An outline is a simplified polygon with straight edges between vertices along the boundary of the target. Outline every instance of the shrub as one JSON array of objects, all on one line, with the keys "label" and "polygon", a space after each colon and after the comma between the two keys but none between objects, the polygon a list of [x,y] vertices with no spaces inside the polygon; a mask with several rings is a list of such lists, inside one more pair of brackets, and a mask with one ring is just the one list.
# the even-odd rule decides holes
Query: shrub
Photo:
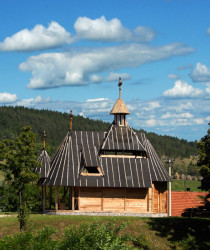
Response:
[{"label": "shrub", "polygon": [[12,236],[7,236],[0,240],[0,250],[14,249],[21,250],[19,249],[28,250],[71,250],[89,249],[100,250],[112,250],[135,249],[130,246],[126,245],[126,243],[135,247],[139,249],[150,249],[149,242],[144,234],[136,238],[128,234],[122,232],[126,225],[122,224],[118,226],[110,222],[101,224],[99,223],[87,224],[81,224],[78,226],[73,225],[66,229],[65,230],[63,235],[59,241],[52,240],[52,235],[56,232],[53,228],[46,226],[41,230],[37,232],[30,232],[32,231],[18,233]]},{"label": "shrub", "polygon": [[190,234],[187,234],[187,238],[183,240],[180,242],[180,247],[181,245],[182,249],[187,249],[192,250],[190,249],[194,250],[192,249],[198,249],[198,245],[196,243],[195,237]]},{"label": "shrub", "polygon": [[119,232],[126,226],[124,225],[117,226],[115,225],[110,223],[102,224],[102,225],[98,223],[95,223],[91,224],[81,224],[79,227],[73,226],[65,230],[63,240],[60,245],[60,249],[64,250],[67,249],[75,250],[82,249],[110,249],[108,250],[115,249],[128,249],[128,248],[125,244],[126,240],[124,237],[119,235]]},{"label": "shrub", "polygon": [[26,249],[34,250],[38,250],[36,249],[43,250],[54,250],[58,249],[58,243],[50,238],[54,232],[55,234],[55,230],[50,227],[45,226],[43,229],[36,234],[34,234],[31,232],[22,232],[18,234],[11,236],[7,236],[2,239],[0,239],[0,249],[2,250],[13,249],[17,249],[17,250],[21,249],[28,250]]}]

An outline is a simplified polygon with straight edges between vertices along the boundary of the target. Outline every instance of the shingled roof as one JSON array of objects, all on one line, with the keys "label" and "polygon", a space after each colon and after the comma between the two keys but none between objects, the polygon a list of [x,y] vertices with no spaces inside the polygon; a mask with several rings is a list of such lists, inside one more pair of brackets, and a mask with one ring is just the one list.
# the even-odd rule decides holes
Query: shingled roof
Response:
[{"label": "shingled roof", "polygon": [[130,114],[130,113],[126,105],[122,99],[120,98],[116,101],[115,105],[114,105],[112,110],[111,110],[110,114]]},{"label": "shingled roof", "polygon": [[[152,187],[152,181],[170,181],[170,177],[161,162],[154,149],[143,133],[135,133],[129,126],[117,129],[113,123],[108,133],[104,132],[76,131],[69,131],[57,151],[51,162],[51,168],[49,172],[48,178],[44,181],[42,185],[55,186],[69,186],[92,187],[121,187],[144,188]],[[114,149],[116,145],[120,145],[117,149],[124,150],[130,149],[138,153],[141,152],[146,152],[146,157],[121,155],[103,155],[100,153],[107,149]],[[97,165],[101,168],[102,175],[92,176],[87,176],[81,175],[81,171],[84,165]],[[122,130],[127,142],[123,144],[121,138],[116,135],[122,128]],[[111,142],[115,132],[113,148]]]}]

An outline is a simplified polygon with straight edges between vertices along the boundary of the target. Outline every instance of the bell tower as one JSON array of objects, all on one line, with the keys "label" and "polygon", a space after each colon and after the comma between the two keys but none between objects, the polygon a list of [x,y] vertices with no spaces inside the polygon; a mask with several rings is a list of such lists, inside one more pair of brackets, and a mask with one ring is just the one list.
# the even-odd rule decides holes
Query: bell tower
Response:
[{"label": "bell tower", "polygon": [[119,90],[119,97],[112,109],[110,113],[110,114],[114,115],[114,123],[118,126],[126,126],[127,122],[126,121],[126,115],[129,115],[130,113],[124,102],[121,98],[121,91],[122,81],[120,77],[119,79],[119,84],[118,82]]}]

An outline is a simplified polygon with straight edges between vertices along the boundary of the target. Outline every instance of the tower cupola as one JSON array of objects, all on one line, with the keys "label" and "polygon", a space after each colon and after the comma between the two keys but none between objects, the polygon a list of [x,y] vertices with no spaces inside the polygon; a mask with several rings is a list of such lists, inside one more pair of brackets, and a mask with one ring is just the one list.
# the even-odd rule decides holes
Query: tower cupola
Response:
[{"label": "tower cupola", "polygon": [[114,120],[116,125],[121,126],[126,126],[126,115],[129,115],[130,113],[124,102],[121,98],[121,91],[122,81],[120,77],[119,79],[119,84],[118,82],[119,90],[119,97],[112,109],[110,113],[114,115]]}]

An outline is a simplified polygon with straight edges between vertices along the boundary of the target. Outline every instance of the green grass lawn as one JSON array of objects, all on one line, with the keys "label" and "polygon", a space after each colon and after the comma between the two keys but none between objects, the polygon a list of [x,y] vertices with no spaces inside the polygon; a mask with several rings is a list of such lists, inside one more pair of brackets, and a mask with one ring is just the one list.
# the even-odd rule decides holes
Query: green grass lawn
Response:
[{"label": "green grass lawn", "polygon": [[[46,225],[47,225],[58,230],[53,236],[54,239],[59,241],[63,235],[64,229],[67,227],[74,225],[78,226],[84,223],[92,223],[97,222],[101,224],[110,222],[117,225],[126,224],[126,226],[121,233],[131,235],[134,237],[138,237],[142,235],[148,241],[149,249],[208,249],[203,247],[210,243],[209,241],[210,229],[210,219],[196,218],[180,218],[176,217],[164,218],[145,218],[133,217],[89,216],[80,216],[38,215],[31,215],[27,230],[34,232],[41,229]],[[16,215],[9,217],[0,217],[0,237],[7,235],[13,235],[19,231],[19,226]],[[199,246],[199,248],[185,248],[187,243],[189,247],[193,247],[193,244]]]},{"label": "green grass lawn", "polygon": [[[201,188],[200,190],[199,188],[201,184],[201,182],[199,181],[191,181],[187,180],[185,181],[186,183],[186,188],[190,188],[190,191],[193,191],[202,192]],[[184,187],[185,187],[184,181],[182,180],[177,180],[173,179],[172,183],[171,187],[172,185],[172,191],[186,191]]]}]

